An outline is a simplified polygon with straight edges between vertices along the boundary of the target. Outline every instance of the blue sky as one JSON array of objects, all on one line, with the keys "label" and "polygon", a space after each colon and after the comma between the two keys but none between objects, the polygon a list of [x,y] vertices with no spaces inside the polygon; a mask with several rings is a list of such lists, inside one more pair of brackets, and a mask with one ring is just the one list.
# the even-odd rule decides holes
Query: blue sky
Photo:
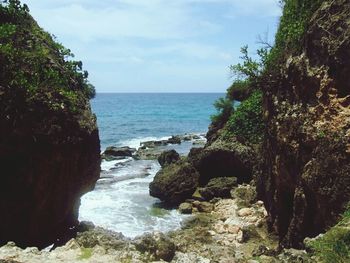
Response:
[{"label": "blue sky", "polygon": [[43,28],[56,36],[59,41],[72,50],[78,60],[83,60],[84,68],[89,71],[91,83],[95,85],[97,92],[224,92],[232,81],[228,67],[239,60],[241,46],[248,44],[253,55],[256,48],[257,36],[268,32],[269,40],[272,41],[281,11],[277,0],[113,0],[62,0],[58,1],[22,0],[29,5],[32,14]]}]

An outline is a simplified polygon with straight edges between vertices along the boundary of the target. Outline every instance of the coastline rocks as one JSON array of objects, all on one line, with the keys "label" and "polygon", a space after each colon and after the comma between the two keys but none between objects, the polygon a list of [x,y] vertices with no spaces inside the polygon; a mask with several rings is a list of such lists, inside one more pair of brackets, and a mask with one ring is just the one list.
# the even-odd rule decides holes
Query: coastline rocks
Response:
[{"label": "coastline rocks", "polygon": [[158,172],[149,186],[150,191],[150,195],[156,197],[165,202],[171,204],[178,204],[184,201],[192,196],[196,189],[198,185],[199,174],[193,167],[192,165],[186,162],[180,162],[167,166]]},{"label": "coastline rocks", "polygon": [[[67,108],[58,110],[50,108],[47,96],[54,100],[60,101],[62,96],[54,89],[50,90],[37,88],[38,92],[31,104],[27,106],[25,97],[20,94],[16,94],[17,100],[22,102],[12,104],[9,99],[4,99],[8,91],[0,89],[0,105],[6,106],[14,108],[14,113],[9,113],[12,117],[8,120],[5,115],[0,115],[0,161],[1,173],[0,196],[0,209],[2,213],[0,219],[0,245],[12,240],[20,247],[34,246],[43,248],[59,240],[60,245],[70,239],[75,233],[74,227],[78,225],[78,216],[81,196],[93,189],[100,174],[100,144],[96,119],[90,109],[89,100],[79,93],[75,94],[79,98],[81,104],[75,105],[75,111],[71,111]],[[7,112],[0,106],[2,113]]]},{"label": "coastline rocks", "polygon": [[181,137],[179,136],[173,136],[167,140],[167,143],[170,144],[181,144]]},{"label": "coastline rocks", "polygon": [[92,227],[90,223],[84,225],[82,230],[86,230],[88,231],[78,232],[75,240],[79,245],[85,248],[93,248],[96,246],[100,246],[104,248],[104,249],[108,249],[121,250],[128,246],[128,240],[120,233],[119,233],[99,227]]},{"label": "coastline rocks", "polygon": [[174,150],[167,150],[169,151],[165,151],[158,157],[158,161],[162,168],[172,163],[174,163],[180,160],[180,155]]},{"label": "coastline rocks", "polygon": [[178,209],[181,214],[191,214],[192,212],[192,204],[187,202],[182,203],[180,204]]},{"label": "coastline rocks", "polygon": [[145,148],[147,147],[140,147],[137,151],[133,157],[137,160],[155,160],[161,155],[164,150],[164,149],[157,147]]},{"label": "coastline rocks", "polygon": [[207,185],[203,188],[200,188],[199,191],[200,195],[207,200],[211,200],[215,197],[227,198],[231,197],[230,193],[232,189],[236,186],[237,186],[237,178],[233,177],[217,177],[219,178],[214,178],[209,181]]},{"label": "coastline rocks", "polygon": [[156,233],[152,234],[147,234],[142,236],[134,241],[133,244],[135,245],[136,249],[142,253],[148,253],[152,256],[152,260],[163,260],[169,262],[172,260],[175,254],[175,250],[176,248],[174,243],[166,236],[162,233]]},{"label": "coastline rocks", "polygon": [[192,149],[188,157],[189,162],[191,162],[200,174],[199,184],[202,186],[206,185],[212,178],[219,177],[237,177],[237,183],[250,182],[252,178],[252,172],[255,155],[253,149],[240,143],[233,139],[229,141],[219,139],[203,149]]},{"label": "coastline rocks", "polygon": [[101,157],[101,158],[107,160],[107,161],[116,160],[120,158],[118,157],[131,157],[136,151],[136,149],[135,148],[125,147],[121,147],[109,146],[111,147],[107,147],[105,151],[103,153]]}]

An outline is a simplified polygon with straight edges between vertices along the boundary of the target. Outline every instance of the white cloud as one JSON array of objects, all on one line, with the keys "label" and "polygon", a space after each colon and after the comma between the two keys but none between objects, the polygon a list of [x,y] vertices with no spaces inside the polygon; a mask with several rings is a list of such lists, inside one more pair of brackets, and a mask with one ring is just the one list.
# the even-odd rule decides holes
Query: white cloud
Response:
[{"label": "white cloud", "polygon": [[[119,72],[119,78],[130,76],[129,72],[139,67],[147,67],[148,75],[160,77],[156,74],[177,75],[178,79],[182,76],[195,75],[198,80],[201,75],[207,79],[207,83],[217,81],[220,77],[228,75],[225,68],[234,61],[232,45],[241,43],[234,43],[224,44],[228,35],[235,33],[229,30],[231,21],[227,21],[227,17],[232,18],[252,16],[264,18],[277,16],[280,12],[276,0],[128,0],[61,0],[57,1],[47,0],[23,0],[29,7],[33,16],[43,28],[57,36],[60,41],[77,55],[77,59],[83,60],[90,67],[94,68],[94,73],[87,67],[96,82],[97,89],[101,85],[114,82],[115,72]],[[204,86],[198,82],[198,87]]]}]

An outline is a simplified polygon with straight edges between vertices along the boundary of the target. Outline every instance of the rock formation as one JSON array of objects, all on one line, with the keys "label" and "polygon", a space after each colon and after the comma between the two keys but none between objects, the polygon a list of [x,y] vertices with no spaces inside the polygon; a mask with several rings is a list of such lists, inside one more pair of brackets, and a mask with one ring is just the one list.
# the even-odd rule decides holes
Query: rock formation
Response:
[{"label": "rock formation", "polygon": [[1,172],[0,195],[0,245],[12,240],[19,246],[35,246],[42,248],[55,242],[63,242],[64,237],[77,225],[78,212],[81,196],[92,189],[99,176],[100,166],[100,146],[96,118],[91,112],[88,91],[89,87],[83,74],[78,70],[79,66],[73,67],[73,62],[65,62],[64,48],[52,40],[51,36],[40,28],[29,14],[26,6],[16,6],[11,2],[11,8],[0,5],[0,25],[8,25],[9,35],[1,34],[0,45],[6,45],[8,49],[0,49],[0,166]]},{"label": "rock formation", "polygon": [[345,0],[323,1],[322,5],[312,17],[303,40],[303,51],[299,54],[292,54],[286,62],[279,75],[274,77],[276,85],[267,85],[264,92],[264,113],[267,123],[267,132],[264,144],[264,156],[265,160],[263,176],[260,178],[258,186],[260,197],[264,200],[269,216],[270,227],[276,230],[279,235],[282,246],[301,247],[303,239],[307,236],[315,236],[337,221],[339,215],[344,209],[346,204],[350,199],[350,54],[350,2]]},{"label": "rock formation", "polygon": [[199,174],[190,163],[186,162],[177,163],[168,165],[158,172],[149,187],[150,191],[150,195],[158,198],[167,203],[172,204],[178,204],[191,197],[195,191],[198,185]]}]

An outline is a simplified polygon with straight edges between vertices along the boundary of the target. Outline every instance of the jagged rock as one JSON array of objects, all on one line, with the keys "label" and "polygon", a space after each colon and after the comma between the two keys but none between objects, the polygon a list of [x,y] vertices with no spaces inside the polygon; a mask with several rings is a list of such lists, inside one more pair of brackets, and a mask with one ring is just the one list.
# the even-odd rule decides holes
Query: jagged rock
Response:
[{"label": "jagged rock", "polygon": [[254,151],[249,147],[244,145],[233,139],[229,141],[227,140],[218,139],[209,146],[202,149],[192,149],[188,157],[189,160],[194,166],[200,174],[200,185],[203,186],[207,184],[212,178],[219,177],[236,177],[238,182],[238,183],[249,182],[252,178],[252,172],[254,160]]},{"label": "jagged rock", "polygon": [[185,214],[191,214],[192,212],[192,205],[191,203],[183,202],[185,203],[181,203],[179,206],[179,208],[178,208],[180,213]]},{"label": "jagged rock", "polygon": [[110,160],[118,159],[118,157],[131,157],[136,151],[136,149],[125,146],[126,147],[121,147],[109,146],[111,147],[107,147],[106,149],[103,153],[101,158],[109,161]]},{"label": "jagged rock", "polygon": [[350,2],[346,0],[336,0],[334,1],[325,1],[319,9],[314,13],[303,38],[301,51],[294,54],[284,54],[288,59],[277,76],[273,76],[274,80],[279,80],[273,85],[266,85],[264,96],[264,112],[267,130],[264,145],[264,163],[262,176],[257,180],[259,199],[263,199],[269,215],[269,227],[276,230],[279,235],[282,247],[303,248],[303,238],[315,236],[335,223],[350,199],[350,52],[350,26],[349,22],[350,8]]},{"label": "jagged rock", "polygon": [[150,195],[158,198],[161,200],[171,204],[178,204],[184,201],[192,196],[198,186],[198,182],[199,174],[190,163],[186,162],[179,162],[177,163],[168,165],[158,172],[149,186],[150,191]]},{"label": "jagged rock", "polygon": [[158,157],[158,161],[161,166],[162,167],[163,167],[172,163],[174,163],[180,160],[180,155],[174,150],[170,150],[162,152],[162,154]]},{"label": "jagged rock", "polygon": [[199,194],[200,192],[201,196],[207,200],[211,200],[215,197],[219,197],[226,198],[230,197],[230,191],[231,191],[233,187],[237,186],[237,178],[233,177],[217,177],[219,178],[215,178],[211,179],[205,187],[199,189]]},{"label": "jagged rock", "polygon": [[151,254],[154,258],[154,260],[164,260],[168,262],[170,262],[173,258],[175,254],[175,244],[167,237],[163,234],[161,233],[156,233],[154,234],[146,234],[135,240],[134,243],[136,249],[143,253],[147,252]]}]

